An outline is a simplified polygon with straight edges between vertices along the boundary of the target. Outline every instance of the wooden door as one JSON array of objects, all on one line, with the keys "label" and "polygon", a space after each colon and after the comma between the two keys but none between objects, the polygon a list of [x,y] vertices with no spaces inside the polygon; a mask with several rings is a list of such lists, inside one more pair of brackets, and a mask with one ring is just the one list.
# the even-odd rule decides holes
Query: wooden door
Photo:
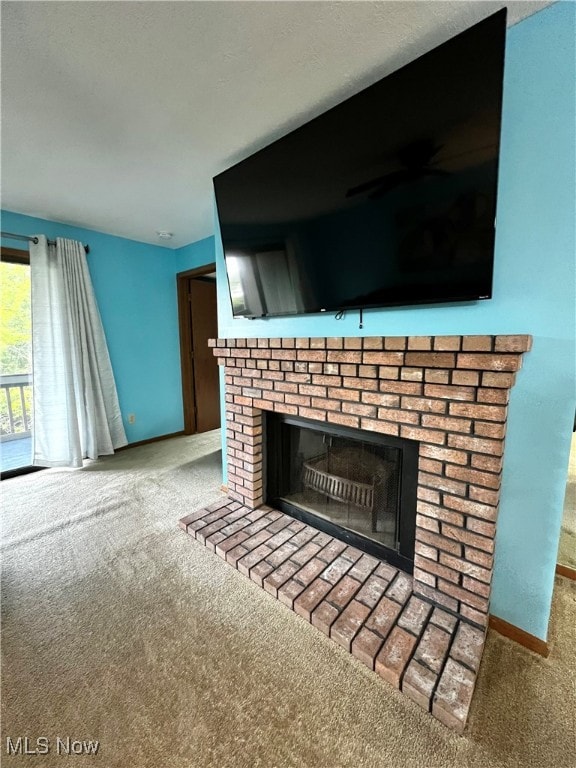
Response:
[{"label": "wooden door", "polygon": [[193,383],[193,404],[195,419],[195,432],[203,432],[218,428],[220,424],[219,372],[216,359],[208,345],[208,339],[217,337],[217,315],[216,284],[214,280],[205,278],[190,278],[188,282],[188,297],[190,324],[191,352]]}]

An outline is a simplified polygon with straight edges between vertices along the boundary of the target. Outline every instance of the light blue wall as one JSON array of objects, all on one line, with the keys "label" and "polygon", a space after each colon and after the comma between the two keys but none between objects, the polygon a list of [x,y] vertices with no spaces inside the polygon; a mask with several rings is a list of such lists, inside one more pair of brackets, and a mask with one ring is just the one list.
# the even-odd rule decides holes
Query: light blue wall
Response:
[{"label": "light blue wall", "polygon": [[[107,340],[128,441],[134,442],[183,430],[183,422],[180,361],[175,275],[178,270],[178,251],[9,212],[2,211],[2,230],[23,234],[45,234],[51,239],[60,236],[79,240],[90,245],[88,263]],[[13,247],[20,247],[17,241],[5,239],[1,243]],[[127,413],[135,413],[135,424],[127,424]]]},{"label": "light blue wall", "polygon": [[358,330],[358,312],[349,312],[340,322],[327,315],[252,320],[232,319],[219,233],[215,240],[219,298],[219,336],[230,337],[476,334],[533,334],[534,342],[511,396],[496,551],[491,613],[545,640],[550,609],[575,402],[575,222],[574,50],[576,5],[561,1],[508,30],[494,284],[494,297],[491,301],[433,307],[373,310],[365,313],[363,331]]},{"label": "light blue wall", "polygon": [[175,250],[175,254],[176,258],[175,263],[177,272],[181,272],[199,267],[214,262],[215,258],[215,253],[214,236],[210,236],[206,238],[195,242]]}]

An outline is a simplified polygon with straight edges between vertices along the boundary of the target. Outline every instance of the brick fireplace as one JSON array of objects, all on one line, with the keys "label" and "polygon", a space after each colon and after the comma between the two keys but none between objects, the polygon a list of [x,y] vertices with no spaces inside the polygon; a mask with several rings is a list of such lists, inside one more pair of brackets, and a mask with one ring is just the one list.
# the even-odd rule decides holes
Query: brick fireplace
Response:
[{"label": "brick fireplace", "polygon": [[[523,335],[479,336],[223,339],[210,341],[220,365],[225,366],[228,505],[183,519],[183,527],[216,551],[234,565],[333,637],[329,626],[322,625],[324,614],[333,616],[335,639],[450,726],[461,729],[465,723],[488,621],[494,547],[509,397],[524,353],[530,350],[531,337]],[[380,602],[355,597],[344,610],[345,622],[328,593],[331,579],[320,571],[343,567],[322,554],[341,543],[319,533],[315,540],[266,505],[264,412],[272,412],[417,442],[416,507],[413,579],[350,547],[340,546],[338,561],[348,558],[350,573],[337,584],[353,581],[361,594],[377,581]],[[287,530],[295,539],[304,536],[305,548],[317,544],[302,572],[313,569],[309,580],[297,574],[298,553],[286,578],[287,589],[276,583],[272,562],[285,543],[273,555],[262,532],[247,538],[257,523],[253,510],[262,512],[272,542]],[[246,535],[232,534],[230,544],[254,539],[256,548],[226,548],[224,532],[241,530],[238,520],[244,514]],[[402,669],[391,672],[397,649],[404,644]],[[377,619],[382,610],[395,618],[389,621]],[[419,615],[417,632],[411,625]]]}]

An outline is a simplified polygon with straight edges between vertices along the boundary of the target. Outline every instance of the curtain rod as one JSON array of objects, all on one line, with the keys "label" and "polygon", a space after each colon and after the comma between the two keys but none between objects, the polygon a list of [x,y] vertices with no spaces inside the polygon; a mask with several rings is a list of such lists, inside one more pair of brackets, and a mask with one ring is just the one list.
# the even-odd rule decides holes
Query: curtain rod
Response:
[{"label": "curtain rod", "polygon": [[[38,238],[33,236],[28,236],[17,234],[5,232],[1,232],[0,235],[7,238],[12,239],[33,242],[34,244],[38,244]],[[87,253],[91,252],[88,245],[84,245],[85,252]],[[55,245],[57,241],[51,240],[47,240],[48,244]]]}]

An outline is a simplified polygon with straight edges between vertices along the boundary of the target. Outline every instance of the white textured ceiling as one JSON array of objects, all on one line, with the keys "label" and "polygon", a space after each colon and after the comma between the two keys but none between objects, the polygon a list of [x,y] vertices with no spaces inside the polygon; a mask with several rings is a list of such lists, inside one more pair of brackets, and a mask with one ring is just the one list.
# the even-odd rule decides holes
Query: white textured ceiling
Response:
[{"label": "white textured ceiling", "polygon": [[[2,2],[2,208],[161,245],[155,233],[160,229],[175,233],[168,247],[178,247],[213,233],[212,177],[235,162],[507,4],[481,0],[405,0],[368,2],[353,0],[229,2],[184,0],[180,2]],[[542,8],[550,2],[512,0],[509,4],[509,26]]]}]

